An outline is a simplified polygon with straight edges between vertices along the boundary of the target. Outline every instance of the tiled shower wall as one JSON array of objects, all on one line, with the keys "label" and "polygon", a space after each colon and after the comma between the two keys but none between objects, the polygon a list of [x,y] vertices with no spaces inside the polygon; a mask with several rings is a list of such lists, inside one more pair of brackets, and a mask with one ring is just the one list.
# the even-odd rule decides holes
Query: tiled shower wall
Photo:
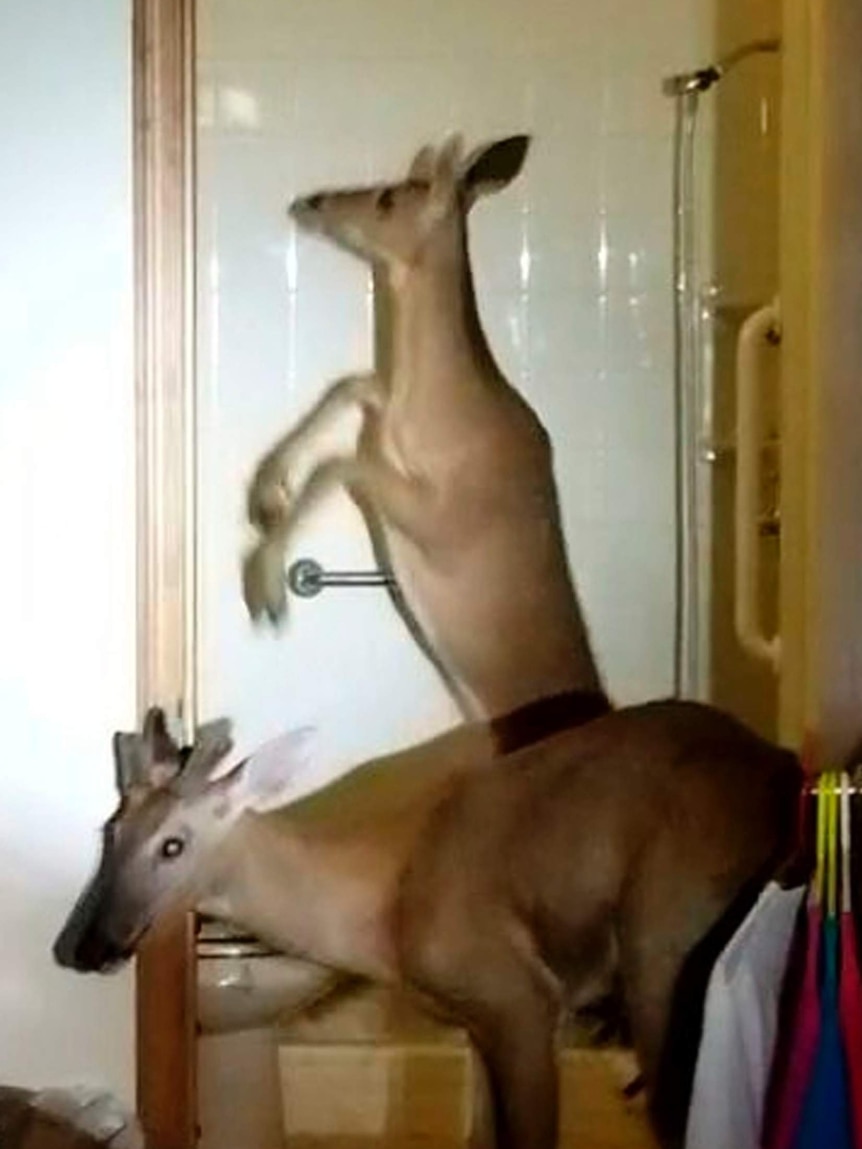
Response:
[{"label": "tiled shower wall", "polygon": [[[238,717],[241,739],[256,740],[293,721],[313,721],[327,742],[328,770],[356,756],[422,735],[452,720],[454,711],[380,591],[333,591],[293,607],[283,635],[252,632],[241,605],[237,575],[244,485],[257,456],[337,375],[371,364],[370,285],[362,265],[314,240],[292,234],[283,211],[294,195],[320,186],[399,176],[417,146],[458,128],[473,142],[526,129],[535,137],[524,175],[506,193],[475,208],[470,235],[481,310],[496,355],[551,430],[570,555],[602,668],[615,698],[625,701],[665,694],[671,687],[673,560],[671,275],[671,107],[659,91],[662,74],[703,63],[711,53],[711,0],[468,0],[199,0],[199,363],[201,427],[201,663],[204,711],[226,710]],[[295,554],[311,554],[328,567],[370,565],[371,557],[358,516],[346,499],[336,498],[306,530]]]}]

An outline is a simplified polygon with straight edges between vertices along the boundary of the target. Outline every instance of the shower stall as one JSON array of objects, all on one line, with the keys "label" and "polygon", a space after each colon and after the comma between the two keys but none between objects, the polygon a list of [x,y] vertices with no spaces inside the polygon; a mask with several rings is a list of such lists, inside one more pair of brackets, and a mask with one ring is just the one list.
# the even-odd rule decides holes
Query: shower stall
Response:
[{"label": "shower stall", "polygon": [[[395,0],[368,0],[200,1],[197,13],[197,169],[198,653],[200,705],[235,715],[240,744],[252,746],[278,732],[285,711],[272,681],[290,684],[292,718],[320,729],[327,776],[366,756],[429,735],[457,718],[448,699],[378,587],[334,586],[307,598],[308,581],[291,582],[289,635],[265,636],[247,626],[235,577],[242,547],[243,488],[255,459],[338,376],[367,366],[373,353],[373,284],[359,263],[289,230],[285,204],[306,188],[397,176],[417,147],[457,127],[471,144],[522,129],[534,135],[525,174],[508,192],[472,212],[470,240],[481,314],[496,356],[550,430],[570,559],[597,654],[612,694],[621,703],[674,693],[714,700],[769,733],[775,715],[775,592],[778,545],[774,351],[746,323],[777,295],[778,14],[773,0],[742,6],[702,0],[614,0],[610,10],[543,0],[403,5]],[[347,497],[322,507],[289,560],[313,559],[300,573],[367,572],[375,565],[359,518]],[[737,405],[736,352],[745,328],[743,363],[758,376],[753,410]],[[739,411],[763,448],[737,484]],[[754,502],[758,535],[735,536],[734,523]],[[687,73],[690,62],[713,58],[717,64]],[[735,601],[744,574],[748,598]]]},{"label": "shower stall", "polygon": [[[768,734],[775,734],[776,677],[780,667],[780,640],[777,633],[777,585],[780,539],[779,417],[774,357],[767,348],[780,342],[780,310],[777,294],[777,140],[778,70],[773,66],[745,75],[760,60],[774,61],[781,48],[779,38],[753,39],[719,57],[712,65],[667,76],[661,91],[673,101],[673,331],[675,555],[674,686],[676,694],[725,704]],[[740,68],[743,83],[723,101],[725,81]],[[737,162],[741,151],[748,168]]]}]

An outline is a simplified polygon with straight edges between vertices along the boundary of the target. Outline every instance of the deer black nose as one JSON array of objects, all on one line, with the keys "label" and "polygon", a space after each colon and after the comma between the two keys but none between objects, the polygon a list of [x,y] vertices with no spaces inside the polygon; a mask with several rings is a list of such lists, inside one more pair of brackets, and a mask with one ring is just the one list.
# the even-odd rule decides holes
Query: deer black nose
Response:
[{"label": "deer black nose", "polygon": [[288,215],[302,227],[314,230],[320,226],[323,217],[321,213],[326,197],[324,193],[315,193],[305,197],[298,198],[291,204]]},{"label": "deer black nose", "polygon": [[290,214],[296,216],[302,216],[310,213],[319,211],[323,204],[324,198],[323,193],[315,193],[306,197],[301,197],[296,199],[291,206],[290,210]]},{"label": "deer black nose", "polygon": [[121,945],[101,929],[97,923],[89,923],[86,928],[81,928],[80,923],[68,923],[55,942],[52,951],[55,960],[61,967],[83,973],[104,972],[114,968],[128,959],[131,955],[131,949]]},{"label": "deer black nose", "polygon": [[61,967],[82,972],[90,972],[99,968],[106,956],[107,945],[103,944],[92,927],[88,928],[77,922],[69,922],[55,942],[53,948],[54,959]]}]

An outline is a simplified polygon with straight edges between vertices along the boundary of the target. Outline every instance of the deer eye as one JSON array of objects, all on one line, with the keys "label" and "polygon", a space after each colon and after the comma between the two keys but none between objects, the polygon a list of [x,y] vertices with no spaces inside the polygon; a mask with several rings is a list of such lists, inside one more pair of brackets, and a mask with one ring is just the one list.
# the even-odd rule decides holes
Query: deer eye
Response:
[{"label": "deer eye", "polygon": [[395,202],[395,194],[393,188],[386,188],[378,196],[376,205],[378,210],[384,213],[390,212],[394,206]]},{"label": "deer eye", "polygon": [[182,838],[175,836],[168,836],[162,843],[160,849],[160,856],[166,860],[174,860],[182,854],[185,848],[185,843]]}]

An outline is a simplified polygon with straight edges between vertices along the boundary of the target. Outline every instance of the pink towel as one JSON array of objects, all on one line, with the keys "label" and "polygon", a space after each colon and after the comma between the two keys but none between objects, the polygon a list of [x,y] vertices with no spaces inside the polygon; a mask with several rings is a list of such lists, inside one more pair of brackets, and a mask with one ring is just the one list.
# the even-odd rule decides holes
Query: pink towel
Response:
[{"label": "pink towel", "polygon": [[841,965],[839,999],[840,1026],[845,1056],[846,1075],[850,1098],[851,1123],[854,1149],[862,1149],[862,982],[853,914],[853,894],[851,864],[852,850],[852,828],[849,778],[844,774],[841,786],[841,837],[842,859],[841,888],[842,903],[841,926]]},{"label": "pink towel", "polygon": [[806,948],[804,972],[789,1031],[790,1046],[780,1079],[776,1084],[775,1105],[771,1127],[766,1133],[763,1149],[793,1149],[808,1087],[811,1079],[819,1041],[821,1018],[818,979],[818,965],[822,920],[822,906],[812,897],[807,912]]}]

